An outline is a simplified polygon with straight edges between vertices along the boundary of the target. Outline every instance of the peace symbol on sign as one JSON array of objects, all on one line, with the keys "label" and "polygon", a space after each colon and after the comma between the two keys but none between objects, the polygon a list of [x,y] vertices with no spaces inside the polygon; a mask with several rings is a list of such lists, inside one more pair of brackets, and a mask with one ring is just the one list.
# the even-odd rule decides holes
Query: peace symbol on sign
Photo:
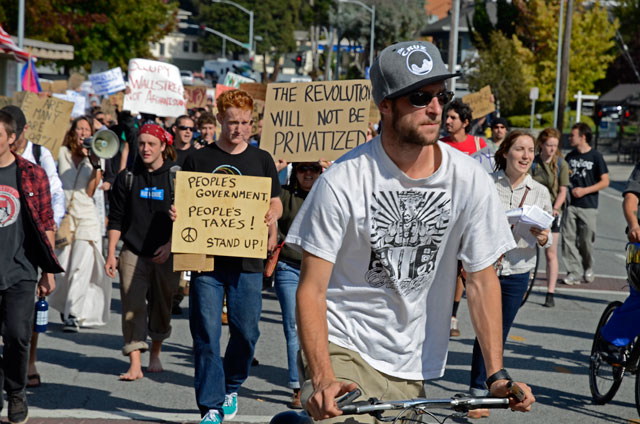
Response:
[{"label": "peace symbol on sign", "polygon": [[183,229],[181,233],[182,239],[186,242],[190,243],[194,242],[197,238],[197,230],[191,227],[187,227]]}]

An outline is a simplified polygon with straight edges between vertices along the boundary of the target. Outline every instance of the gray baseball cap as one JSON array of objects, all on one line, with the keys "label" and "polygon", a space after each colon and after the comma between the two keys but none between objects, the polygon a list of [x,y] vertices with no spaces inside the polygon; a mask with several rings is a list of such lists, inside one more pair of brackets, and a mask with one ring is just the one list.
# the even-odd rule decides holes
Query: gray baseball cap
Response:
[{"label": "gray baseball cap", "polygon": [[372,92],[375,103],[379,104],[385,98],[393,99],[409,93],[423,86],[462,75],[458,73],[450,73],[444,63],[437,47],[426,41],[409,41],[394,44],[385,48],[374,61],[370,73],[372,88]]}]

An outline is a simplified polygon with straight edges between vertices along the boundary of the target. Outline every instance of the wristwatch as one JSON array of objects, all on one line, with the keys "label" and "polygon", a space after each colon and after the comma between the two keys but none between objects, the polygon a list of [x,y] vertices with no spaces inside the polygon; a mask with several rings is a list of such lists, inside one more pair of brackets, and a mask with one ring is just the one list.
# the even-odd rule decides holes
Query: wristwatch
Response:
[{"label": "wristwatch", "polygon": [[485,382],[486,388],[490,390],[492,384],[499,380],[506,380],[513,381],[508,372],[503,368],[498,371],[487,378]]}]

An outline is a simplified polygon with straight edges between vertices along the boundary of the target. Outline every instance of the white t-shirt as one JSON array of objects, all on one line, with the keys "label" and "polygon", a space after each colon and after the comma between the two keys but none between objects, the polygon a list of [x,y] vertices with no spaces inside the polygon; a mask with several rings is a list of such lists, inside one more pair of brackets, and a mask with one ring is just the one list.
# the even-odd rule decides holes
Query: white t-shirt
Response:
[{"label": "white t-shirt", "polygon": [[420,380],[442,377],[445,367],[458,260],[462,261],[466,271],[478,271],[490,266],[506,251],[516,246],[492,180],[477,161],[439,141],[443,161],[437,171],[428,178],[415,180],[408,177],[389,159],[377,137],[343,156],[317,180],[290,229],[286,241],[334,264],[327,292],[327,315],[330,341],[360,354],[367,363],[385,374],[409,380]]}]

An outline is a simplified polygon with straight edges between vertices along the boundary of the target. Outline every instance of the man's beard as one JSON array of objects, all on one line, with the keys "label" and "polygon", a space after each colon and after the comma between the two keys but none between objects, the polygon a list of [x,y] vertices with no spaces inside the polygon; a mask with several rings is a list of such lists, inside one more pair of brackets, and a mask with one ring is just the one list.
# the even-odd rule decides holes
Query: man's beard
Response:
[{"label": "man's beard", "polygon": [[409,127],[401,126],[398,118],[398,114],[395,102],[392,105],[392,127],[397,137],[399,142],[413,145],[424,146],[432,145],[436,144],[439,138],[439,127],[432,139],[428,138],[431,136],[420,132],[417,127]]}]

